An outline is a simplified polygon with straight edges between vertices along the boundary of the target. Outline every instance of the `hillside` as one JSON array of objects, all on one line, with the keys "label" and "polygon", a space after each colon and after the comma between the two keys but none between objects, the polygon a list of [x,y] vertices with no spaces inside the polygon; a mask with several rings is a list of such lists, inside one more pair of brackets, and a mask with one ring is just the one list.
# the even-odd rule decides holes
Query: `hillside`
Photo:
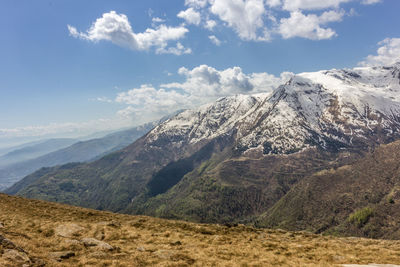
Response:
[{"label": "hillside", "polygon": [[52,203],[9,196],[0,193],[0,265],[13,267],[20,266],[224,266],[339,266],[343,264],[392,264],[400,262],[400,241],[371,240],[360,238],[337,238],[300,232],[289,232],[278,230],[257,229],[240,225],[220,225],[198,224],[147,217],[116,214]]},{"label": "hillside", "polygon": [[294,230],[308,230],[314,232],[326,232],[332,234],[400,239],[400,151],[400,141],[381,146],[353,164],[321,171],[307,177],[297,184],[269,210],[259,218],[258,225],[265,227],[276,227]]},{"label": "hillside", "polygon": [[[316,173],[351,165],[382,144],[388,144],[400,138],[400,63],[391,66],[322,71],[295,75],[291,80],[268,93],[227,97],[193,110],[187,110],[160,124],[147,134],[129,146],[93,162],[31,175],[22,181],[23,186],[12,192],[22,196],[60,202],[97,209],[134,214],[141,214],[200,222],[237,222],[254,223],[268,212],[299,183]],[[381,232],[373,237],[397,238],[395,226],[391,226],[390,237]],[[353,212],[360,207],[355,201],[346,212]],[[379,196],[388,194],[383,187],[376,189]],[[355,234],[368,236],[369,232],[359,231]],[[368,198],[367,202],[372,204],[378,199]],[[330,227],[312,230],[326,232]],[[344,212],[339,219],[343,220],[348,214]],[[357,194],[353,197],[357,199],[363,196]],[[377,175],[377,180],[386,178]],[[360,180],[359,186],[365,186]],[[349,233],[346,229],[341,233]]]}]

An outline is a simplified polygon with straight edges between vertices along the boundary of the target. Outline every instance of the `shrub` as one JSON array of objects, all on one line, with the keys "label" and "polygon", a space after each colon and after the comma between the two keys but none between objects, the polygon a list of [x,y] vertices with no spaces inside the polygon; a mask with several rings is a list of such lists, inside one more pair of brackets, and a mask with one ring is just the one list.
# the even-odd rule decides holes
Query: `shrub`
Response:
[{"label": "shrub", "polygon": [[348,219],[349,222],[354,224],[358,227],[361,227],[365,225],[368,221],[371,216],[373,216],[374,212],[372,208],[370,207],[365,207],[365,208],[358,210],[351,214],[350,215]]}]

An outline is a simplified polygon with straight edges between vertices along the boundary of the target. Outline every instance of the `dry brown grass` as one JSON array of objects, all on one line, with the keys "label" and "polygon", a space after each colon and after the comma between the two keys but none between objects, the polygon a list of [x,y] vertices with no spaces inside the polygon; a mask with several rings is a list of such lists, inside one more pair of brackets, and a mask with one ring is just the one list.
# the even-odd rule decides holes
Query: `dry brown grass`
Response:
[{"label": "dry brown grass", "polygon": [[[373,240],[358,238],[337,238],[312,234],[304,232],[289,232],[278,230],[257,229],[243,226],[230,227],[219,225],[197,224],[178,221],[173,221],[141,216],[131,216],[98,211],[58,204],[20,198],[0,194],[0,222],[4,223],[4,228],[0,228],[0,233],[25,250],[31,258],[45,262],[47,266],[335,266],[352,263],[365,264],[369,263],[390,264],[400,263],[400,241]],[[97,251],[92,247],[86,247],[79,241],[86,236],[101,239],[114,247],[113,251]],[[82,231],[69,238],[61,237],[55,233],[56,227],[67,223],[73,223],[83,227]],[[51,253],[58,251],[74,251],[76,256],[58,262],[51,258]],[[0,257],[0,266],[7,266],[7,262]]]}]

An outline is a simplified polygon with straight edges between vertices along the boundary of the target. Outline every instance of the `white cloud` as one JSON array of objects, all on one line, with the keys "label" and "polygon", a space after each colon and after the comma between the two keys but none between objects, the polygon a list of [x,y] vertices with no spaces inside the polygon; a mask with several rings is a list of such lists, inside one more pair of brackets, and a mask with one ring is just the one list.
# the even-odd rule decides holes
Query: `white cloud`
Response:
[{"label": "white cloud", "polygon": [[178,73],[186,78],[184,81],[160,85],[159,89],[147,84],[143,85],[139,88],[135,88],[126,92],[119,93],[114,101],[128,105],[117,113],[122,117],[134,119],[137,122],[145,122],[180,109],[191,108],[213,101],[219,97],[237,94],[250,94],[262,92],[269,92],[282,83],[286,82],[293,74],[284,72],[279,78],[267,73],[259,73],[245,74],[240,67],[229,68],[224,70],[218,70],[206,65],[201,65],[190,70],[183,67],[179,69]]},{"label": "white cloud", "polygon": [[217,97],[241,93],[248,93],[253,90],[253,86],[250,82],[250,78],[242,72],[241,68],[237,67],[231,68],[221,71],[215,69],[206,65],[201,65],[191,70],[189,70],[183,67],[179,69],[178,73],[186,77],[186,81],[182,83],[163,84],[162,87],[169,88],[178,88],[186,91],[191,95],[206,97],[217,96]]},{"label": "white cloud", "polygon": [[[279,35],[286,39],[294,37],[305,38],[315,40],[329,39],[338,36],[332,27],[325,26],[329,23],[341,21],[345,15],[352,16],[356,15],[356,10],[352,7],[345,10],[342,7],[344,3],[355,2],[360,4],[369,5],[383,2],[383,0],[272,0],[186,0],[184,5],[190,8],[179,13],[180,18],[188,17],[187,22],[193,24],[199,25],[211,31],[217,24],[232,28],[237,34],[240,39],[247,41],[271,41],[272,38]],[[196,18],[196,21],[186,14],[187,11],[196,12],[199,17],[204,18],[202,24],[200,19]],[[285,13],[290,15],[288,18]]]},{"label": "white cloud", "polygon": [[207,4],[208,0],[185,0],[185,4],[186,6],[190,6],[196,8],[204,8]]},{"label": "white cloud", "polygon": [[165,22],[165,19],[164,19],[157,17],[153,17],[152,20],[152,22],[157,23],[161,23]]},{"label": "white cloud", "polygon": [[377,44],[380,46],[377,50],[377,55],[370,55],[366,57],[365,61],[360,62],[359,65],[366,66],[386,65],[390,65],[395,63],[400,62],[400,38],[387,38]]},{"label": "white cloud", "polygon": [[147,12],[148,16],[151,17],[152,17],[153,13],[154,15],[154,10],[150,8],[149,8]]},{"label": "white cloud", "polygon": [[266,0],[266,4],[270,7],[277,7],[281,5],[281,3],[282,5],[281,0]]},{"label": "white cloud", "polygon": [[159,109],[163,110],[171,106],[175,106],[186,102],[185,94],[172,90],[168,91],[162,88],[157,90],[152,85],[148,84],[144,84],[139,88],[135,88],[128,91],[119,93],[116,98],[116,102],[128,104],[134,106],[143,106],[147,107],[155,105]]},{"label": "white cloud", "polygon": [[214,35],[210,35],[212,36],[209,36],[209,38],[213,44],[214,43],[216,46],[220,46],[221,45],[221,41]]},{"label": "white cloud", "polygon": [[360,3],[367,5],[370,5],[382,2],[384,0],[364,0]]},{"label": "white cloud", "polygon": [[341,5],[340,4],[352,1],[353,0],[283,0],[283,9],[286,10],[290,11],[303,10],[317,10],[331,8],[337,8]]},{"label": "white cloud", "polygon": [[114,102],[110,99],[106,97],[97,97],[96,99],[92,99],[99,102],[111,103]]},{"label": "white cloud", "polygon": [[71,36],[76,37],[74,38],[79,38],[80,36],[80,34],[75,27],[68,25],[67,26],[68,30]]},{"label": "white cloud", "polygon": [[129,106],[122,110],[118,111],[118,115],[128,118],[132,118],[137,122],[144,122],[156,119],[163,115],[170,113],[178,109],[191,107],[190,98],[187,94],[178,92],[174,90],[156,89],[151,85],[146,84],[141,86],[140,88],[135,88],[125,92],[119,93],[116,98],[116,102],[127,104]]},{"label": "white cloud", "polygon": [[161,47],[156,50],[156,53],[161,54],[173,54],[178,55],[187,54],[191,54],[192,52],[193,51],[189,48],[185,48],[179,41],[175,47],[171,47],[165,48],[166,47]]},{"label": "white cloud", "polygon": [[345,15],[352,16],[357,13],[354,8],[342,9],[343,4],[350,2],[356,2],[360,4],[369,5],[378,3],[384,0],[186,0],[184,5],[190,8],[185,11],[181,11],[178,16],[183,18],[189,23],[199,25],[211,31],[217,24],[231,28],[235,31],[240,39],[247,41],[271,41],[272,38],[279,35],[286,39],[296,37],[305,38],[315,40],[329,39],[338,36],[332,27],[325,26],[329,23],[341,21]]},{"label": "white cloud", "polygon": [[217,22],[213,20],[207,20],[205,23],[204,27],[209,30],[212,31],[217,24]]},{"label": "white cloud", "polygon": [[327,11],[322,13],[319,17],[319,22],[320,24],[324,24],[332,22],[336,22],[341,21],[343,17],[345,14],[344,10],[337,11],[331,10],[332,11]]},{"label": "white cloud", "polygon": [[235,30],[241,39],[245,40],[262,41],[269,41],[269,36],[268,31],[264,24],[264,20],[263,19],[266,14],[266,11],[263,0],[212,0],[210,8],[211,12],[221,20],[227,23],[227,25]]},{"label": "white cloud", "polygon": [[138,42],[138,46],[139,50],[146,50],[149,48],[154,46],[160,48],[166,48],[168,44],[168,41],[173,40],[178,40],[184,37],[184,36],[188,31],[184,26],[176,27],[169,27],[164,25],[160,25],[156,30],[152,29],[148,29],[142,33],[134,34]]},{"label": "white cloud", "polygon": [[[282,0],[283,4],[283,9],[288,11],[305,10],[317,10],[333,8],[339,8],[342,3],[353,2],[358,1],[362,4],[369,5],[379,3],[384,0]],[[278,6],[281,0],[267,0],[267,4],[274,7]]]},{"label": "white cloud", "polygon": [[291,13],[289,18],[282,18],[280,21],[279,32],[285,40],[286,39],[297,37],[300,37],[315,40],[329,39],[336,36],[336,32],[330,28],[324,28],[320,26],[324,25],[330,22],[340,21],[344,15],[344,12],[340,11],[335,11],[331,10],[323,13],[319,16],[312,14],[305,15],[299,11],[295,11]]},{"label": "white cloud", "polygon": [[[95,42],[103,40],[107,40],[117,45],[135,50],[148,50],[153,47],[155,47],[157,51],[169,51],[168,44],[172,41],[176,41],[182,39],[188,31],[184,26],[170,27],[163,24],[154,29],[148,28],[145,32],[139,33],[134,33],[126,15],[122,14],[117,14],[114,10],[108,13],[104,13],[102,17],[97,19],[86,33],[78,32],[76,28],[68,25],[68,28],[71,36],[82,39]],[[171,51],[175,51],[173,48]]]},{"label": "white cloud", "polygon": [[182,83],[170,83],[161,85],[162,88],[175,88],[183,90],[190,95],[202,97],[217,97],[238,94],[247,94],[270,91],[277,86],[284,82],[281,77],[276,77],[273,75],[265,73],[259,73],[245,74],[240,67],[235,67],[226,69],[220,71],[212,67],[205,65],[201,65],[190,70],[183,67],[179,69],[178,74],[185,76],[186,80]]},{"label": "white cloud", "polygon": [[189,24],[199,25],[201,21],[201,17],[200,13],[196,11],[191,7],[184,11],[179,12],[177,16],[178,17],[183,19]]}]

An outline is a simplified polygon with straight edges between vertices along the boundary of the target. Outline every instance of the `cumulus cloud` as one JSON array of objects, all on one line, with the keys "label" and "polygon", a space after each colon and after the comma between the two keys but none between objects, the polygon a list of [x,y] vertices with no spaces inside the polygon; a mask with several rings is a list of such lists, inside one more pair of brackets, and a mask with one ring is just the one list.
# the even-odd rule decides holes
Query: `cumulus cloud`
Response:
[{"label": "cumulus cloud", "polygon": [[224,70],[218,70],[207,65],[201,65],[190,70],[183,67],[179,69],[178,74],[185,76],[185,81],[182,83],[172,83],[160,85],[164,88],[173,88],[180,89],[193,96],[208,97],[218,97],[239,94],[248,94],[260,92],[267,92],[272,90],[283,82],[282,77],[276,77],[273,75],[265,73],[259,73],[245,74],[240,67],[228,68]]},{"label": "cumulus cloud", "polygon": [[139,88],[132,89],[126,92],[122,92],[117,95],[116,100],[117,102],[131,105],[136,106],[148,106],[157,105],[160,109],[164,109],[169,106],[174,105],[181,104],[185,102],[184,98],[184,94],[177,93],[175,90],[166,91],[165,89],[156,90],[152,85],[148,84],[144,84]]},{"label": "cumulus cloud", "polygon": [[281,5],[281,3],[282,5],[281,0],[266,0],[266,4],[270,7],[277,7]]},{"label": "cumulus cloud", "polygon": [[114,102],[110,99],[106,97],[98,97],[94,99],[91,99],[99,102],[111,103]]},{"label": "cumulus cloud", "polygon": [[210,20],[210,19],[206,21],[204,27],[209,30],[212,31],[217,24],[217,22],[213,20]]},{"label": "cumulus cloud", "polygon": [[178,17],[183,19],[189,24],[199,25],[201,21],[201,17],[200,13],[196,11],[192,8],[188,8],[187,10],[179,12],[177,16]]},{"label": "cumulus cloud", "polygon": [[[71,36],[82,39],[95,42],[103,40],[111,41],[114,44],[134,50],[148,50],[151,48],[156,48],[156,51],[160,52],[173,51],[172,54],[182,54],[188,49],[182,48],[182,45],[174,47],[176,48],[169,51],[169,43],[182,39],[188,31],[184,26],[170,27],[163,24],[154,29],[148,28],[145,32],[139,33],[134,33],[130,23],[126,15],[122,14],[118,14],[114,11],[103,14],[101,18],[98,18],[86,32],[79,32],[75,27],[68,25],[68,29]],[[176,52],[177,48],[180,52]]]},{"label": "cumulus cloud", "polygon": [[353,0],[322,0],[324,1],[318,0],[283,0],[283,9],[290,11],[303,10],[317,10],[331,8],[337,8],[341,5],[340,4],[352,1]]},{"label": "cumulus cloud", "polygon": [[235,67],[220,71],[216,70],[216,69],[206,65],[202,65],[191,70],[187,69],[183,67],[179,69],[178,73],[186,77],[186,82],[179,84],[179,83],[164,85],[166,87],[174,87],[179,88],[188,92],[192,95],[203,96],[222,96],[240,93],[248,93],[253,90],[253,86],[250,81],[250,77],[243,73],[240,67]]},{"label": "cumulus cloud", "polygon": [[187,54],[191,54],[192,52],[193,51],[189,48],[185,48],[180,42],[178,42],[175,47],[171,47],[165,48],[167,47],[161,47],[157,48],[156,53],[161,54],[173,54],[178,55]]},{"label": "cumulus cloud", "polygon": [[210,8],[211,12],[235,30],[241,39],[246,40],[265,41],[269,40],[269,36],[267,28],[265,27],[263,18],[266,14],[266,11],[263,0],[212,0]]},{"label": "cumulus cloud", "polygon": [[212,36],[209,36],[210,41],[216,45],[216,46],[220,46],[221,45],[221,41],[214,35],[210,35]]},{"label": "cumulus cloud", "polygon": [[362,3],[362,4],[369,5],[370,5],[382,2],[384,0],[363,0]]},{"label": "cumulus cloud", "polygon": [[192,107],[190,96],[185,93],[179,92],[175,90],[155,89],[151,84],[145,84],[139,88],[135,88],[125,92],[119,93],[116,98],[116,102],[127,104],[128,106],[122,110],[118,111],[118,115],[128,118],[131,118],[138,122],[144,122],[156,119],[163,115],[167,114],[179,109]]},{"label": "cumulus cloud", "polygon": [[161,23],[165,22],[165,19],[164,19],[157,17],[153,17],[152,20],[152,22],[157,23]]},{"label": "cumulus cloud", "polygon": [[400,38],[387,38],[377,44],[380,46],[377,50],[377,54],[375,55],[371,55],[367,56],[365,60],[359,63],[359,65],[364,66],[388,65],[390,65],[400,61]]},{"label": "cumulus cloud", "polygon": [[282,9],[289,11],[306,10],[318,10],[334,8],[335,9],[339,8],[341,4],[349,2],[353,2],[358,1],[364,4],[369,5],[378,3],[383,1],[381,0],[322,0],[324,1],[318,0],[266,0],[267,5],[271,7],[277,7],[282,6]]},{"label": "cumulus cloud", "polygon": [[206,6],[208,1],[209,0],[185,0],[185,4],[186,6],[190,6],[196,8],[202,8]]},{"label": "cumulus cloud", "polygon": [[312,14],[304,15],[302,12],[298,11],[291,12],[290,17],[281,19],[280,22],[279,31],[283,38],[286,39],[297,37],[300,37],[315,40],[329,39],[337,35],[333,29],[320,27],[330,22],[340,21],[344,15],[344,12],[339,12],[331,10],[331,11],[327,11],[319,16]]},{"label": "cumulus cloud", "polygon": [[119,93],[115,100],[119,103],[126,104],[127,107],[119,111],[118,115],[138,121],[143,122],[153,119],[180,109],[191,108],[213,101],[220,97],[238,94],[250,94],[262,92],[269,92],[281,84],[287,81],[293,74],[285,72],[279,77],[266,73],[254,73],[248,74],[244,73],[240,67],[228,68],[224,70],[218,70],[212,67],[205,65],[201,65],[192,69],[188,69],[183,67],[179,69],[178,74],[184,77],[185,81],[165,84],[161,84],[158,89],[151,85],[146,84],[128,91]]},{"label": "cumulus cloud", "polygon": [[[305,38],[315,40],[329,39],[338,35],[332,27],[328,27],[327,24],[341,21],[346,14],[350,16],[356,12],[353,7],[348,10],[341,9],[343,4],[349,2],[357,2],[360,4],[369,5],[378,3],[384,0],[272,0],[186,0],[185,5],[188,9],[179,13],[178,16],[184,18],[189,23],[199,25],[207,29],[212,30],[217,24],[233,29],[237,34],[239,38],[245,41],[270,41],[276,36],[281,36],[285,39],[296,37]],[[196,12],[196,16],[188,16],[188,12]],[[204,18],[202,24],[199,17]]]}]

